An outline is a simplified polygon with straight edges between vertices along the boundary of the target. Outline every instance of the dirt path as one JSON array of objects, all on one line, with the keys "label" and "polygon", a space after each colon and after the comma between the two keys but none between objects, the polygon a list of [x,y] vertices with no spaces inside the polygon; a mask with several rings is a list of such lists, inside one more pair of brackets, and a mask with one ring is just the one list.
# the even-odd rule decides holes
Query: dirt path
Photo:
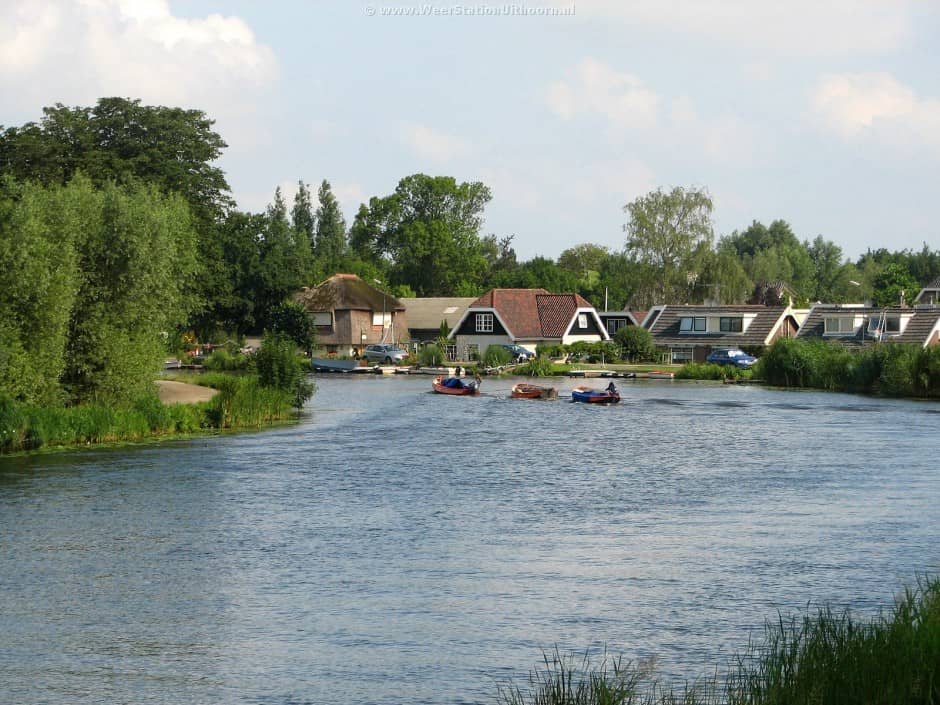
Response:
[{"label": "dirt path", "polygon": [[160,400],[165,404],[188,403],[195,403],[211,400],[219,391],[203,386],[168,380],[158,380],[156,383]]}]

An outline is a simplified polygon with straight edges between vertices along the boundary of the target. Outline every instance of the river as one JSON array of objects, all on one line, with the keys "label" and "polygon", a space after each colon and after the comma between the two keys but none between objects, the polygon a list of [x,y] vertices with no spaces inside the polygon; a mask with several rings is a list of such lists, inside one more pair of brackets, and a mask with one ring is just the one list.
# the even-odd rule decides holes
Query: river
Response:
[{"label": "river", "polygon": [[[760,634],[766,620],[825,603],[863,615],[874,614],[921,574],[940,574],[940,404],[680,381],[622,381],[623,403],[613,407],[507,399],[511,381],[486,379],[478,399],[433,395],[428,377],[321,377],[300,424],[260,432],[116,449],[0,459],[0,703],[334,703],[338,704],[493,703],[499,684],[522,683],[545,651],[603,650],[651,665],[672,683],[710,674]],[[556,379],[563,395],[575,383]]]}]

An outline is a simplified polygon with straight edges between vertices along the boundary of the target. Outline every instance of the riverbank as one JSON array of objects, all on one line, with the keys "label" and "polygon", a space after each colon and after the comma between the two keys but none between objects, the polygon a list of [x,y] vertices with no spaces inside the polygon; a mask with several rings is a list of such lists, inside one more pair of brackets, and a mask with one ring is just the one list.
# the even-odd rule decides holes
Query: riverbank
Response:
[{"label": "riverbank", "polygon": [[157,441],[213,433],[223,430],[256,429],[285,422],[297,417],[293,392],[261,385],[257,376],[207,373],[198,377],[199,384],[177,380],[157,380],[152,394],[140,398],[127,407],[115,408],[94,404],[65,407],[35,407],[0,397],[0,454],[6,455],[44,451],[66,450],[90,446]]}]

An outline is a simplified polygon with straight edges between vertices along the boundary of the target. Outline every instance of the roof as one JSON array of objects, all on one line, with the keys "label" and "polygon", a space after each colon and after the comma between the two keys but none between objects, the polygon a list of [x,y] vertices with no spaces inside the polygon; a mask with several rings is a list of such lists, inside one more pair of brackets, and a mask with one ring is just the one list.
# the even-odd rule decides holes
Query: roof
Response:
[{"label": "roof", "polygon": [[448,326],[451,330],[456,326],[466,310],[475,300],[473,297],[433,297],[429,298],[404,298],[400,299],[406,310],[409,329],[416,330],[424,330],[439,329],[442,320],[446,320]]},{"label": "roof", "polygon": [[[940,319],[940,305],[925,305],[910,307],[843,306],[836,304],[817,304],[811,310],[804,324],[800,329],[797,337],[823,337],[825,329],[825,318],[841,314],[846,316],[861,317],[867,320],[873,317],[877,318],[884,314],[890,316],[911,316],[902,334],[888,338],[893,342],[924,345]],[[853,336],[833,336],[841,342],[850,343],[854,340],[860,344],[864,341],[860,332]],[[875,341],[869,337],[864,339]]]},{"label": "roof", "polygon": [[319,312],[339,310],[396,311],[405,310],[400,300],[368,284],[356,275],[339,273],[334,275],[315,287],[304,287],[302,291],[295,294],[294,298],[312,312]]},{"label": "roof", "polygon": [[579,309],[594,310],[592,305],[577,293],[553,294],[544,289],[491,289],[472,303],[468,310],[479,309],[494,309],[499,315],[500,319],[514,338],[532,339],[563,338]]},{"label": "roof", "polygon": [[[940,276],[923,287],[915,299],[915,303],[920,301],[928,294],[937,294],[940,290]],[[936,296],[928,297],[934,302],[936,302],[937,298]]]},{"label": "roof", "polygon": [[[788,310],[786,306],[738,305],[716,306],[669,305],[662,307],[659,315],[649,328],[657,345],[718,345],[759,346],[768,344],[770,336]],[[737,317],[751,314],[755,316],[743,333],[699,333],[691,334],[679,332],[681,318],[700,316],[715,317]]]}]

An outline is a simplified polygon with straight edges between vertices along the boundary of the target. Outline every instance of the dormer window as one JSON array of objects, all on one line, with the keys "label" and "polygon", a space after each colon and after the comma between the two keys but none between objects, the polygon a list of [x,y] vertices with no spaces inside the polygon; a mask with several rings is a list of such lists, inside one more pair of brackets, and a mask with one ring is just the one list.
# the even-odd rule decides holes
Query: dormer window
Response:
[{"label": "dormer window", "polygon": [[848,335],[855,332],[854,318],[850,316],[828,316],[824,318],[824,335]]},{"label": "dormer window", "polygon": [[578,314],[578,329],[588,329],[588,317],[586,313]]},{"label": "dormer window", "polygon": [[743,317],[720,317],[720,332],[743,332]]},{"label": "dormer window", "polygon": [[479,313],[475,315],[475,332],[482,333],[489,333],[493,332],[494,325],[493,321],[494,317],[492,313]]},{"label": "dormer window", "polygon": [[702,333],[706,332],[706,317],[684,317],[680,319],[680,332],[689,333]]}]

